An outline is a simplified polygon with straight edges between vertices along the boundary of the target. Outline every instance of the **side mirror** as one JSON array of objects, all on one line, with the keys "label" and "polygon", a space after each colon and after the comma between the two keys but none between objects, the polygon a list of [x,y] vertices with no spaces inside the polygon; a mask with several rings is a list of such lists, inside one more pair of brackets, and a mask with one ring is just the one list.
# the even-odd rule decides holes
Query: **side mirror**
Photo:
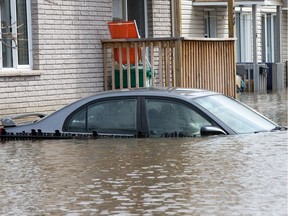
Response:
[{"label": "side mirror", "polygon": [[201,126],[200,132],[201,136],[219,135],[226,135],[226,132],[219,128],[214,126],[203,126],[202,128]]}]

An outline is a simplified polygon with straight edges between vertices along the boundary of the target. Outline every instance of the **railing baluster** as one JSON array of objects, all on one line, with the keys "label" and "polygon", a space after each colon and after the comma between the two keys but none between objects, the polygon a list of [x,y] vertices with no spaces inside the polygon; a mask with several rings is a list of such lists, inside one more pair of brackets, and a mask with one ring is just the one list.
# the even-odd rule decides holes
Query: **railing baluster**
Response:
[{"label": "railing baluster", "polygon": [[[236,95],[235,90],[235,45],[235,39],[196,39],[174,38],[144,38],[142,39],[114,39],[103,40],[104,91],[109,89],[108,83],[111,69],[112,85],[112,89],[115,89],[115,61],[118,61],[119,70],[120,84],[116,86],[122,88],[140,87],[140,84],[146,86],[147,82],[147,70],[148,64],[146,61],[147,47],[150,47],[149,56],[151,63],[149,66],[151,70],[151,86],[176,86],[176,82],[181,87],[204,88],[209,90],[218,91],[233,97]],[[131,62],[134,64],[130,55],[135,55],[135,82],[131,87],[132,73]],[[143,76],[139,77],[139,69],[142,70],[139,66],[139,54],[143,63]],[[126,81],[126,72],[123,68],[124,63],[127,70],[127,86],[123,86],[123,81]],[[111,66],[110,63],[110,50],[111,52]],[[154,76],[157,69],[157,77]]]},{"label": "railing baluster", "polygon": [[165,47],[166,62],[166,78],[167,76],[166,86],[167,86],[171,87],[171,83],[170,68],[170,50],[168,44],[167,45],[166,49]]},{"label": "railing baluster", "polygon": [[103,48],[104,50],[103,57],[104,63],[103,61],[104,67],[104,91],[107,91],[108,89],[108,73],[107,58],[107,48],[106,44],[104,44]]},{"label": "railing baluster", "polygon": [[111,74],[112,90],[116,89],[115,88],[115,52],[114,47],[112,44],[111,55],[112,62],[111,67],[112,72]]},{"label": "railing baluster", "polygon": [[131,74],[130,59],[130,44],[129,42],[126,49],[127,51],[127,87],[130,88],[131,88]]},{"label": "railing baluster", "polygon": [[171,55],[172,61],[172,79],[173,77],[172,84],[174,86],[176,86],[176,75],[175,70],[176,72],[175,63],[175,46],[172,45],[171,50],[172,48],[172,57]]},{"label": "railing baluster", "polygon": [[162,43],[160,40],[159,45],[159,72],[160,86],[164,86],[163,79],[163,68],[162,53]]},{"label": "railing baluster", "polygon": [[152,83],[153,88],[155,85],[154,68],[155,68],[154,63],[154,46],[153,42],[150,42],[150,46],[151,46],[150,48],[151,62],[150,61],[151,65],[151,69]]},{"label": "railing baluster", "polygon": [[120,74],[119,73],[120,77],[119,75],[120,79],[120,89],[123,89],[123,68],[122,53],[122,46],[120,43],[120,47],[118,49],[119,53],[118,51],[119,55],[119,72]]},{"label": "railing baluster", "polygon": [[142,46],[141,51],[142,49],[142,54],[143,70],[143,86],[146,87],[147,76],[146,73],[146,49],[145,42],[142,42]]},{"label": "railing baluster", "polygon": [[138,49],[137,42],[134,43],[135,51],[135,70],[136,84],[136,88],[139,88],[139,69],[138,65],[139,67],[138,60]]}]

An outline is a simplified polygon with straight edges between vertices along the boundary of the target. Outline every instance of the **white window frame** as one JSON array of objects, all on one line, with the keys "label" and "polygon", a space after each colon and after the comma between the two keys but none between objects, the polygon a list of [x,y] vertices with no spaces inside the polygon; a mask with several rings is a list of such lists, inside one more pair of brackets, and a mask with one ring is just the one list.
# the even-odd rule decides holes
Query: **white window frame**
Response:
[{"label": "white window frame", "polygon": [[[127,21],[128,19],[128,11],[127,0],[113,0],[113,16],[114,18],[114,13],[117,13],[117,15],[122,15],[119,18],[123,19]],[[147,0],[144,0],[144,9],[145,31],[145,37],[148,37],[148,28],[147,11]],[[118,5],[120,11],[115,10],[115,8],[114,7]]]},{"label": "white window frame", "polygon": [[251,20],[252,18],[250,13],[240,12],[241,13],[237,13],[236,20],[236,28],[240,30],[237,32],[236,30],[237,44],[237,51],[236,49],[237,55],[237,62],[251,62],[252,60],[251,51],[252,53],[251,46]]},{"label": "white window frame", "polygon": [[[274,31],[276,30],[274,24],[276,18],[276,14],[272,13],[268,13],[270,14],[263,14],[262,17],[262,58],[264,62],[274,62],[275,60],[275,50]],[[269,29],[268,30],[268,25],[270,25]],[[267,31],[270,30],[270,32]]]},{"label": "white window frame", "polygon": [[[29,64],[27,65],[18,65],[18,50],[16,49],[12,49],[13,66],[10,68],[3,68],[2,58],[2,44],[0,44],[0,70],[5,69],[5,70],[16,69],[22,69],[20,70],[27,69],[32,69],[32,32],[31,13],[31,9],[30,4],[31,6],[30,0],[26,0],[27,23],[27,28],[28,44],[28,48]],[[11,24],[12,22],[12,34],[17,37],[17,25],[16,6],[16,0],[10,0]],[[0,24],[1,22],[1,4],[0,6]],[[1,34],[0,34],[0,39],[3,35]],[[1,33],[1,29],[0,28],[0,32]],[[14,43],[13,41],[12,44]]]},{"label": "white window frame", "polygon": [[216,11],[213,9],[204,9],[205,13],[204,17],[204,21],[206,29],[204,29],[204,36],[208,38],[216,38],[217,36],[217,24]]}]

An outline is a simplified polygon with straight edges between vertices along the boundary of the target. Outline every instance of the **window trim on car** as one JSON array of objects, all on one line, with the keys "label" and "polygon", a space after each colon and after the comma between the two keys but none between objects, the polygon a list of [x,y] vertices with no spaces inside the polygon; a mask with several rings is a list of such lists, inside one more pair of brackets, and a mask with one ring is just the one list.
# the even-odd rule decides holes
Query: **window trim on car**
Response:
[{"label": "window trim on car", "polygon": [[[91,134],[94,132],[89,132],[87,129],[87,114],[88,116],[87,110],[89,106],[96,103],[100,103],[108,101],[124,100],[129,99],[135,99],[136,101],[136,131],[130,130],[134,132],[133,134],[134,136],[138,136],[139,132],[143,131],[142,130],[141,127],[141,119],[139,114],[140,112],[140,101],[139,97],[135,96],[124,96],[120,97],[112,96],[114,97],[102,98],[93,100],[86,103],[81,106],[68,115],[64,121],[64,123],[62,129],[63,132],[74,133],[74,131],[72,131],[68,130],[68,125],[72,117],[77,113],[83,109],[86,109],[86,127],[85,125],[86,130],[85,132],[81,132],[79,133],[87,134]],[[105,132],[101,132],[98,134],[113,134],[115,133]],[[118,133],[123,135],[125,134],[130,135],[133,133]]]}]

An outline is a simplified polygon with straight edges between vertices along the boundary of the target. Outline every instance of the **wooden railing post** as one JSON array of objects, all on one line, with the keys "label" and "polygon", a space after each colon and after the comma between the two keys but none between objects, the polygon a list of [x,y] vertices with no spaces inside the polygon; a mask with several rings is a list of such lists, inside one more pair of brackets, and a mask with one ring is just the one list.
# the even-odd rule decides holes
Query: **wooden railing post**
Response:
[{"label": "wooden railing post", "polygon": [[139,70],[138,57],[139,53],[138,55],[138,45],[135,41],[134,45],[135,47],[135,70],[136,84],[136,88],[139,88]]},{"label": "wooden railing post", "polygon": [[150,61],[151,65],[151,69],[152,83],[152,87],[156,86],[155,85],[155,81],[154,70],[155,70],[154,65],[154,43],[152,42],[150,42],[150,49],[151,63]]},{"label": "wooden railing post", "polygon": [[112,61],[111,66],[111,70],[112,76],[111,74],[112,84],[112,90],[116,89],[115,88],[115,61],[114,52],[114,48],[112,45],[111,54],[111,61]]},{"label": "wooden railing post", "polygon": [[[219,38],[210,39],[206,38],[180,38],[152,38],[135,39],[103,40],[104,70],[104,89],[107,90],[108,86],[108,70],[111,71],[112,85],[112,89],[119,88],[134,87],[138,88],[143,85],[146,86],[146,68],[148,68],[145,57],[147,47],[150,47],[150,63],[149,67],[152,77],[152,86],[171,86],[193,88],[199,88],[221,92],[230,96],[235,97],[235,41],[234,37],[225,39]],[[117,64],[119,67],[119,75],[116,81],[121,83],[115,87],[115,68]],[[130,68],[131,62],[136,71],[133,75],[133,87],[131,83],[132,77],[132,67]],[[139,55],[141,55],[143,66],[138,65]],[[143,69],[143,76],[139,77],[139,71]],[[122,68],[122,64],[127,71],[127,79],[126,72]],[[106,55],[111,52],[111,59]],[[127,80],[127,86],[122,83]],[[155,76],[155,71],[157,71],[157,75]],[[126,50],[125,52],[120,52]]]},{"label": "wooden railing post", "polygon": [[179,39],[175,41],[175,79],[176,87],[183,87],[182,84],[182,52],[182,45],[181,38],[179,38]]},{"label": "wooden railing post", "polygon": [[108,89],[108,70],[107,61],[108,63],[107,59],[108,61],[107,56],[107,46],[108,45],[104,44],[103,48],[104,50],[103,54],[104,74],[104,91],[107,91]]}]

